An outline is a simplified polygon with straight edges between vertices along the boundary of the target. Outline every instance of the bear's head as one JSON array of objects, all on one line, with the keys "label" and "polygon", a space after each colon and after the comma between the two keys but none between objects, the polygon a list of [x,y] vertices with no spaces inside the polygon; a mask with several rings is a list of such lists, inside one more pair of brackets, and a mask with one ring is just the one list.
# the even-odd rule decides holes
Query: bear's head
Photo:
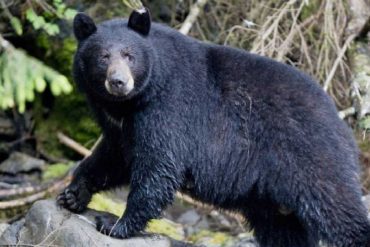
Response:
[{"label": "bear's head", "polygon": [[77,14],[73,22],[74,34],[78,41],[78,50],[75,56],[74,65],[74,73],[75,79],[81,88],[88,93],[96,95],[104,100],[123,101],[132,98],[142,92],[148,83],[152,69],[152,61],[153,51],[148,40],[151,23],[150,13],[145,7],[141,10],[133,11],[128,20],[118,19],[109,21],[96,25],[90,17],[82,13]]}]

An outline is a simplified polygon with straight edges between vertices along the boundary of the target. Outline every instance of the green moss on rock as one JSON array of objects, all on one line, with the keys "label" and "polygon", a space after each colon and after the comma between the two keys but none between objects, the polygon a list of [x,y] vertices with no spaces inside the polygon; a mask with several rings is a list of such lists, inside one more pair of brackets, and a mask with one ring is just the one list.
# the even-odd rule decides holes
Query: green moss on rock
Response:
[{"label": "green moss on rock", "polygon": [[60,163],[56,163],[58,164],[48,165],[46,168],[43,172],[42,176],[42,180],[45,181],[61,177],[67,173],[72,167],[74,163],[66,163],[68,164]]},{"label": "green moss on rock", "polygon": [[[179,240],[184,240],[184,232],[182,226],[171,221],[166,219],[160,219],[158,220],[154,220],[150,221],[146,229],[147,232],[162,234],[166,235],[174,239]],[[111,213],[119,217],[123,214],[126,204],[122,202],[115,201],[104,193],[99,193],[94,195],[91,201],[88,206],[89,208],[97,210]]]}]

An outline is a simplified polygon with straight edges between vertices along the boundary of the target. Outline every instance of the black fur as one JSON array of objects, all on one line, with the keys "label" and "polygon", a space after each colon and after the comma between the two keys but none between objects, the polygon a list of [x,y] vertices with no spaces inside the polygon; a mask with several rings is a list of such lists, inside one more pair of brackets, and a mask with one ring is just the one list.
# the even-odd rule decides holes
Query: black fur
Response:
[{"label": "black fur", "polygon": [[78,13],[74,19],[74,34],[78,41],[79,40],[80,41],[86,38],[96,31],[96,26],[91,18],[83,13]]},{"label": "black fur", "polygon": [[[245,214],[261,247],[318,247],[319,238],[330,245],[341,247],[363,247],[369,242],[370,227],[367,217],[367,212],[361,201],[361,193],[358,178],[358,152],[350,130],[338,117],[333,102],[311,78],[287,65],[237,49],[204,43],[180,34],[176,31],[158,24],[153,24],[149,34],[144,36],[127,27],[127,20],[119,19],[105,22],[97,26],[97,31],[81,41],[75,57],[74,72],[75,80],[83,90],[103,130],[103,140],[91,156],[84,160],[76,171],[71,185],[58,198],[59,203],[76,213],[84,210],[93,193],[129,184],[131,189],[127,203],[127,209],[113,229],[115,219],[107,217],[98,218],[98,229],[115,237],[126,238],[142,230],[150,219],[159,217],[163,209],[173,201],[175,192],[179,190],[203,202],[211,204],[218,208],[236,211]],[[135,79],[135,89],[126,97],[111,96],[104,88],[107,62],[99,57],[103,50],[113,51],[128,49],[136,60],[131,66]],[[282,213],[281,208],[288,209],[291,213]]]},{"label": "black fur", "polygon": [[137,11],[133,11],[133,12],[130,16],[128,23],[128,27],[129,27],[138,32],[144,35],[146,35],[149,33],[151,25],[151,20],[150,13],[146,8],[139,11],[141,11],[142,12]]}]

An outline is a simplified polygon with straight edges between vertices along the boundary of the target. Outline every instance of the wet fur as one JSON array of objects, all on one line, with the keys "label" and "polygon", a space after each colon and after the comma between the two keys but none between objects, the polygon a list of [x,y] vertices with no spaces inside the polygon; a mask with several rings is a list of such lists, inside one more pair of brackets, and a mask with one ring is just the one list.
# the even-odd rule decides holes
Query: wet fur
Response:
[{"label": "wet fur", "polygon": [[[97,218],[98,229],[115,237],[124,238],[143,230],[149,220],[160,217],[161,213],[174,199],[176,191],[180,190],[196,199],[213,205],[218,208],[236,211],[245,215],[261,247],[315,247],[321,238],[330,245],[344,247],[363,247],[369,241],[370,229],[366,210],[361,201],[361,192],[358,177],[358,152],[352,134],[344,122],[339,119],[333,102],[312,79],[290,66],[234,48],[203,43],[180,34],[174,30],[154,23],[147,37],[140,36],[127,29],[127,20],[114,20],[103,23],[98,29],[108,39],[114,34],[110,30],[121,28],[130,38],[151,48],[144,56],[153,65],[140,92],[126,101],[112,100],[93,92],[87,84],[92,82],[86,80],[87,69],[78,65],[84,52],[82,43],[76,55],[74,69],[76,82],[83,89],[103,131],[103,140],[93,154],[78,167],[68,191],[61,194],[58,201],[70,210],[78,212],[84,210],[93,193],[125,185],[131,185],[125,213],[113,229],[113,218]],[[287,208],[292,214],[281,214],[280,207]]]}]

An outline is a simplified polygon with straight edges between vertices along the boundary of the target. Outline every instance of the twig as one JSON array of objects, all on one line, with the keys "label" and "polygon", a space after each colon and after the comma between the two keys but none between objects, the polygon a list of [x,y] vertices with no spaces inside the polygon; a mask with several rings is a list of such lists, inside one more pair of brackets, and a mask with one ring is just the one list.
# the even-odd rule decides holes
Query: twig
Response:
[{"label": "twig", "polygon": [[327,91],[338,67],[348,48],[351,42],[355,39],[356,35],[357,34],[353,34],[348,37],[340,51],[337,58],[334,63],[332,68],[329,74],[324,83],[323,89],[326,91]]},{"label": "twig", "polygon": [[24,194],[29,194],[39,192],[49,187],[51,185],[49,184],[43,184],[45,185],[40,185],[32,186],[34,185],[24,186],[20,186],[22,187],[16,186],[11,188],[1,189],[0,192],[0,200],[7,199],[5,198],[11,197],[20,196]]},{"label": "twig", "polygon": [[53,193],[60,190],[60,189],[65,187],[71,180],[71,174],[69,174],[60,180],[58,180],[51,184],[48,188],[43,191],[27,196],[22,198],[6,201],[4,201],[0,202],[0,210],[3,210],[11,208],[19,207],[30,204],[40,199],[44,198],[49,194]]},{"label": "twig", "polygon": [[83,146],[72,139],[60,132],[58,132],[57,135],[58,138],[61,143],[65,145],[74,150],[80,154],[86,157],[87,156],[91,155],[92,152],[88,149],[84,147]]},{"label": "twig", "polygon": [[179,30],[179,32],[185,35],[187,35],[198,17],[201,11],[207,2],[207,0],[197,0],[197,1],[191,8],[189,13]]},{"label": "twig", "polygon": [[92,148],[90,149],[92,153],[94,150],[95,150],[98,145],[102,140],[103,136],[101,134],[98,139],[94,144]]},{"label": "twig", "polygon": [[343,119],[351,115],[354,115],[356,112],[355,107],[350,107],[346,109],[338,112],[338,116],[342,119]]}]

